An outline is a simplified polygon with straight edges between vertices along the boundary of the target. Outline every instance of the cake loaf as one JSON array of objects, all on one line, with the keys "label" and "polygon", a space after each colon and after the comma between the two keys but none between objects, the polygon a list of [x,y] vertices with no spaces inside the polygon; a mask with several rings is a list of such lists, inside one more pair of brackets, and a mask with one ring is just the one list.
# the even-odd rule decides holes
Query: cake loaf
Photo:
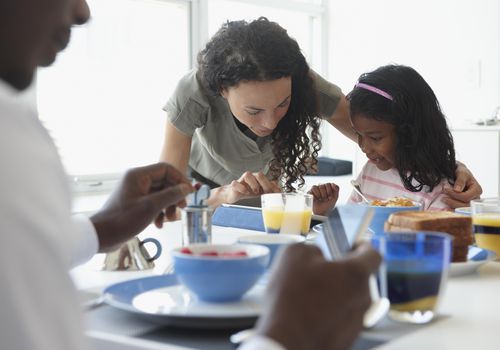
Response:
[{"label": "cake loaf", "polygon": [[387,232],[394,231],[436,231],[446,233],[453,237],[452,244],[452,262],[463,262],[467,260],[468,246],[473,242],[472,229],[472,221],[470,216],[467,216],[445,211],[404,211],[391,214],[385,224],[385,229]]}]

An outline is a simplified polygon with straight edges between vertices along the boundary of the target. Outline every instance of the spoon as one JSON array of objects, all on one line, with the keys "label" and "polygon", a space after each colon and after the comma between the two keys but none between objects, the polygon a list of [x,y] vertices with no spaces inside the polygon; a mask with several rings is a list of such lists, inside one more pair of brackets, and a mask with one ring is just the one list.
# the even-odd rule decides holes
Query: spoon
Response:
[{"label": "spoon", "polygon": [[360,185],[355,180],[351,180],[350,182],[353,187],[355,191],[363,200],[365,202],[369,204],[370,202],[364,195],[361,191]]},{"label": "spoon", "polygon": [[249,329],[245,329],[236,333],[232,334],[230,337],[230,342],[234,345],[239,345],[250,338],[251,337],[255,334],[255,329],[251,328]]},{"label": "spoon", "polygon": [[364,328],[371,328],[377,324],[387,313],[390,307],[390,303],[388,299],[380,296],[378,289],[377,282],[374,275],[370,275],[369,280],[369,286],[370,294],[372,302],[370,306],[366,312],[364,316],[363,323]]}]

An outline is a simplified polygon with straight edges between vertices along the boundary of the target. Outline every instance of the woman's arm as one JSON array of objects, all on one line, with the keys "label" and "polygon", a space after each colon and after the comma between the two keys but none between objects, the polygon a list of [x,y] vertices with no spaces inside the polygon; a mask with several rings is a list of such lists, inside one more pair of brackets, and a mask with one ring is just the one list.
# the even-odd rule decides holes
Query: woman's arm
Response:
[{"label": "woman's arm", "polygon": [[473,199],[479,198],[482,193],[482,189],[481,186],[475,178],[470,170],[462,163],[457,161],[456,180],[453,187],[445,187],[444,192],[448,196],[442,199],[443,202],[452,208],[465,207],[470,205],[470,201]]},{"label": "woman's arm", "polygon": [[214,209],[223,203],[231,204],[243,199],[255,197],[265,193],[278,193],[282,191],[277,182],[271,181],[261,172],[254,173],[247,171],[237,180],[233,180],[230,184],[221,186],[212,190],[210,197],[206,203]]},{"label": "woman's arm", "polygon": [[[252,173],[247,171],[238,179],[229,184],[213,189],[208,200],[208,206],[217,207],[223,203],[233,203],[241,199],[257,196],[263,193],[276,192],[281,192],[277,183],[270,181],[262,172]],[[161,154],[160,161],[169,163],[178,169],[181,173],[185,174],[188,166],[192,137],[185,135],[174,126],[171,122],[167,120],[165,128],[165,134],[164,143]]]},{"label": "woman's arm", "polygon": [[350,118],[349,104],[344,95],[341,95],[340,99],[338,103],[337,107],[334,112],[330,117],[326,119],[330,124],[338,130],[344,135],[353,141],[357,142],[357,138],[352,128]]},{"label": "woman's arm", "polygon": [[160,161],[169,163],[178,169],[181,173],[185,174],[187,170],[189,160],[192,137],[185,134],[180,131],[167,119],[165,126],[164,142],[160,157]]}]

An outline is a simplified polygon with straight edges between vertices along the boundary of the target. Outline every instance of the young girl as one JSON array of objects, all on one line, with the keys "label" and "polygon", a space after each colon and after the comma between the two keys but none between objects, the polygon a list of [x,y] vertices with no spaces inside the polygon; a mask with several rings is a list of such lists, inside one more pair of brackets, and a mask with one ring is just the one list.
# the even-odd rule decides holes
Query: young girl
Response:
[{"label": "young girl", "polygon": [[[386,199],[397,196],[408,198],[422,203],[424,210],[446,210],[451,209],[441,200],[445,195],[442,188],[454,184],[456,165],[455,154],[452,136],[433,90],[415,70],[409,67],[398,65],[387,65],[379,68],[372,72],[363,74],[347,97],[350,103],[351,121],[352,127],[358,138],[358,144],[368,159],[357,179],[362,191],[369,200]],[[348,202],[360,202],[361,198],[354,191]]]}]

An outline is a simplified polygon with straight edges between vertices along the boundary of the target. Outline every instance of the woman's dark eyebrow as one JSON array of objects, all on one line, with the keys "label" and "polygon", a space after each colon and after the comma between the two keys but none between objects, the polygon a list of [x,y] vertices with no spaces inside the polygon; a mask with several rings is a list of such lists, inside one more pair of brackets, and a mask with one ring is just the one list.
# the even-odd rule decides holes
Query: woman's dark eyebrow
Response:
[{"label": "woman's dark eyebrow", "polygon": [[245,108],[250,109],[257,111],[263,111],[264,109],[259,108],[250,106],[246,106]]},{"label": "woman's dark eyebrow", "polygon": [[[264,109],[259,108],[251,106],[246,106],[245,108],[251,109],[257,111],[263,111]],[[277,105],[278,107],[285,103],[291,96],[290,94],[289,96],[288,96],[282,101]]]},{"label": "woman's dark eyebrow", "polygon": [[282,102],[278,104],[278,107],[285,103],[289,98],[290,100],[291,95],[288,95]]}]

